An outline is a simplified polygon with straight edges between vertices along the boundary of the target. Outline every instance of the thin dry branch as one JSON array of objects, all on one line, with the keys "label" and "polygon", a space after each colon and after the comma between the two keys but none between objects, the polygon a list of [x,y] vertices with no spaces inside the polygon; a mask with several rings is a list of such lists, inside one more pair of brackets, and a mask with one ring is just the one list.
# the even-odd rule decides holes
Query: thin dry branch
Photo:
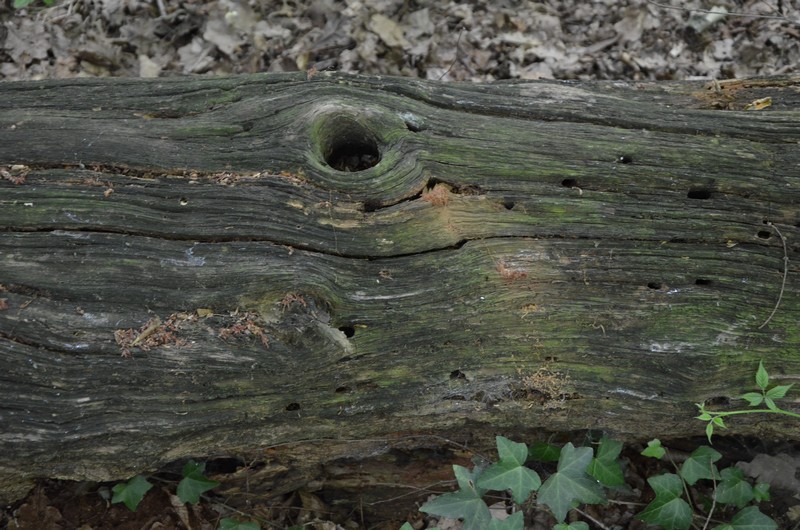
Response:
[{"label": "thin dry branch", "polygon": [[771,320],[776,313],[781,302],[785,289],[788,273],[788,269],[789,261],[786,242],[785,238],[776,225],[770,222],[765,223],[774,229],[779,236],[783,245],[784,257],[784,266],[782,283],[778,298],[772,311],[765,321],[760,325],[758,329],[764,328]]}]

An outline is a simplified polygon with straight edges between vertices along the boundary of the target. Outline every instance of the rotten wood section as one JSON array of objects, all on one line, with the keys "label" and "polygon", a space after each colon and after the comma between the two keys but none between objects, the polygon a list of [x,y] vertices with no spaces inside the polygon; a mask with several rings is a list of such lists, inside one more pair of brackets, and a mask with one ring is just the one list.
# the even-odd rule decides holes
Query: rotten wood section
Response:
[{"label": "rotten wood section", "polygon": [[[281,492],[309,482],[322,465],[417,445],[429,447],[435,433],[490,443],[498,433],[523,439],[533,433],[599,431],[626,440],[703,434],[693,404],[714,398],[723,405],[750,387],[757,362],[763,359],[776,380],[800,379],[798,270],[800,242],[800,77],[711,83],[519,82],[478,85],[319,73],[213,78],[63,80],[0,84],[0,395],[0,498],[17,498],[35,477],[120,480],[182,458],[235,455],[262,462],[261,488]],[[797,423],[759,419],[730,422],[737,433],[796,438]]]}]

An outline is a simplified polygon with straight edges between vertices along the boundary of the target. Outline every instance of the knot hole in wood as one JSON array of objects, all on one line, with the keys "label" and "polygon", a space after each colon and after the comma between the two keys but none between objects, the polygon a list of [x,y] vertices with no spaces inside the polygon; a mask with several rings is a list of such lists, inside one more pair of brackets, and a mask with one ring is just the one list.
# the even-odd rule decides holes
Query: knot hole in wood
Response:
[{"label": "knot hole in wood", "polygon": [[363,171],[377,165],[381,159],[381,152],[378,140],[375,135],[358,117],[345,114],[337,114],[329,117],[320,132],[320,144],[322,156],[326,164],[337,171],[350,172],[356,172]]}]

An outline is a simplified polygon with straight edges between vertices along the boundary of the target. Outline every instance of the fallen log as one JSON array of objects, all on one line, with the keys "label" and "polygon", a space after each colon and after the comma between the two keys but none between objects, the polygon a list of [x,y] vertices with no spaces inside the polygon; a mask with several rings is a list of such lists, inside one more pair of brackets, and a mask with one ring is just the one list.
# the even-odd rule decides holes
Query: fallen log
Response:
[{"label": "fallen log", "polygon": [[[556,432],[602,431],[625,441],[702,434],[694,404],[712,399],[720,407],[751,387],[756,365],[763,358],[774,378],[789,382],[800,378],[800,286],[797,279],[800,244],[800,77],[702,83],[541,82],[476,85],[319,73],[213,78],[60,80],[0,84],[0,363],[0,441],[0,499],[19,498],[37,476],[100,481],[122,479],[182,458],[230,455],[263,462],[257,483],[273,492],[298,488],[315,477],[320,465],[434,444],[440,435],[491,442],[494,433],[524,439]],[[733,433],[796,439],[797,423],[757,418],[732,422]]]}]

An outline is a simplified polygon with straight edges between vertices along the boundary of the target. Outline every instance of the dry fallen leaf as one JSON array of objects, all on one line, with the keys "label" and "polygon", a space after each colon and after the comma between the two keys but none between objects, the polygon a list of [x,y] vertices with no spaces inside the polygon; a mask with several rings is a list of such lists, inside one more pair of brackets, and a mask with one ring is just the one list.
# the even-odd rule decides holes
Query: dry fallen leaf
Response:
[{"label": "dry fallen leaf", "polygon": [[369,29],[380,37],[383,42],[390,47],[397,47],[407,49],[411,47],[410,43],[405,38],[403,30],[397,23],[385,16],[380,14],[375,14],[370,18]]}]

